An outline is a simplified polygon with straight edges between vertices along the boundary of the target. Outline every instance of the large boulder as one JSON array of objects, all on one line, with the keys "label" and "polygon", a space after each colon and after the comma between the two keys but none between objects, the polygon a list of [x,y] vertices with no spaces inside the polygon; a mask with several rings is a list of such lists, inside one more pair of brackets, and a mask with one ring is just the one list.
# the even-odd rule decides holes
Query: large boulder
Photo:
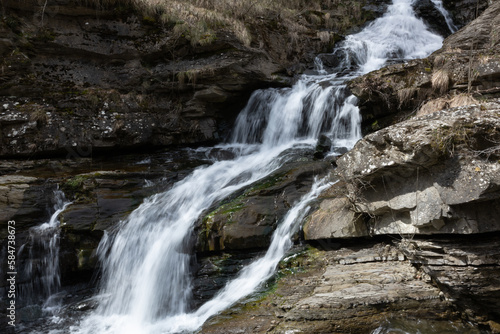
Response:
[{"label": "large boulder", "polygon": [[[498,161],[500,154],[500,131],[500,103],[486,103],[484,104],[447,110],[409,120],[376,132],[359,141],[352,150],[337,161],[339,177],[345,181],[345,191],[351,203],[350,210],[365,216],[372,234],[398,234],[403,236],[418,234],[468,234],[500,231],[500,223],[497,218],[500,213],[500,169]],[[336,212],[331,212],[329,219],[333,225],[342,218]],[[355,226],[357,220],[352,218],[351,225]]]}]

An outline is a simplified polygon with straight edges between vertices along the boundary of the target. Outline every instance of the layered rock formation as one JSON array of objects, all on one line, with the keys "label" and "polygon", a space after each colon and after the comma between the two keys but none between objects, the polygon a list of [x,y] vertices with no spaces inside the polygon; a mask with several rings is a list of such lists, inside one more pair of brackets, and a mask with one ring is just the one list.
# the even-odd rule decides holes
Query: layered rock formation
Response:
[{"label": "layered rock formation", "polygon": [[450,301],[446,299],[440,290],[431,284],[430,276],[412,266],[398,249],[387,244],[365,245],[364,250],[357,247],[347,246],[335,251],[311,251],[286,258],[281,266],[280,272],[287,273],[274,287],[275,291],[258,299],[239,306],[214,319],[203,327],[202,333],[288,333],[370,333],[376,330],[382,331],[391,322],[401,321],[397,330],[411,329],[413,323],[420,323],[420,331],[426,327],[443,333],[452,330],[465,333],[479,333],[473,329],[460,323],[460,316]]},{"label": "layered rock formation", "polygon": [[[210,30],[206,41],[178,31],[182,24],[176,21],[165,21],[160,15],[136,8],[127,1],[107,5],[90,2],[86,4],[75,1],[49,1],[42,4],[27,0],[2,2],[3,18],[0,25],[0,51],[2,55],[0,87],[0,156],[69,155],[88,157],[89,153],[141,147],[195,144],[220,141],[228,133],[228,127],[253,90],[266,87],[288,85],[291,76],[304,70],[318,53],[331,51],[333,45],[348,29],[358,27],[382,13],[379,6],[388,1],[371,1],[375,8],[365,7],[358,1],[331,4],[316,11],[310,10],[288,19],[270,11],[261,17],[247,17],[245,31],[251,41],[242,42],[232,27],[219,24],[218,30]],[[335,18],[344,13],[341,26]]]},{"label": "layered rock formation", "polygon": [[451,239],[440,237],[428,241],[416,240],[402,249],[414,264],[418,266],[433,279],[435,283],[448,297],[452,301],[458,305],[470,319],[478,323],[488,323],[494,333],[499,329],[491,319],[498,321],[500,317],[500,298],[498,270],[500,265],[499,242],[498,234],[484,234],[476,236],[472,239],[468,236]]},{"label": "layered rock formation", "polygon": [[[275,13],[256,18],[246,18],[251,43],[244,44],[229,27],[211,33],[209,42],[193,40],[189,35],[176,33],[175,23],[162,24],[161,18],[139,11],[126,1],[116,6],[84,4],[77,1],[52,1],[42,4],[26,1],[3,1],[2,6],[0,52],[3,56],[0,89],[1,156],[60,155],[90,156],[91,151],[98,152],[139,147],[202,143],[218,141],[227,134],[228,126],[250,93],[257,88],[288,85],[291,76],[306,69],[318,53],[331,51],[334,43],[370,20],[384,13],[388,0],[335,2],[302,12],[291,21]],[[421,16],[433,18],[437,30],[446,35],[442,16],[428,2],[415,4]],[[468,22],[471,4],[466,1],[444,2],[461,22]],[[485,1],[480,1],[479,12],[485,7]]]},{"label": "layered rock formation", "polygon": [[[344,182],[344,200],[335,199],[324,202],[305,227],[306,238],[315,239],[335,237],[353,237],[362,235],[391,234],[403,235],[444,233],[467,234],[500,231],[497,209],[500,197],[500,170],[498,160],[500,156],[500,117],[500,106],[497,102],[484,104],[447,110],[405,121],[366,136],[348,153],[339,159],[337,173]],[[347,204],[337,210],[331,209],[339,200]],[[321,225],[322,232],[306,233],[317,225]]]},{"label": "layered rock formation", "polygon": [[[316,15],[324,25],[327,12],[336,13],[333,8],[301,16],[310,30],[301,32],[295,41],[296,53],[288,51],[289,33],[269,14],[253,32],[262,38],[247,46],[223,31],[211,45],[193,45],[186,38],[172,39],[172,27],[161,25],[157,18],[142,15],[128,7],[96,9],[67,1],[49,2],[42,15],[28,2],[4,1],[0,44],[2,75],[0,79],[1,157],[61,154],[69,160],[8,161],[1,164],[0,203],[4,208],[1,225],[11,218],[22,223],[18,240],[23,240],[29,227],[46,219],[50,193],[58,183],[75,202],[62,214],[61,252],[63,284],[90,278],[95,267],[95,250],[104,230],[116,224],[149,195],[167,188],[195,166],[207,162],[202,159],[188,165],[158,157],[149,158],[149,162],[129,161],[112,166],[91,157],[93,153],[160,145],[194,144],[219,140],[247,94],[255,88],[287,85],[291,76],[303,70],[317,52],[329,51],[341,32],[332,30],[327,42],[321,40]],[[500,5],[497,1],[476,21],[445,41],[445,47],[427,59],[394,65],[353,81],[350,88],[360,97],[366,126],[370,131],[387,125],[405,113],[411,113],[425,101],[421,116],[368,135],[353,150],[337,161],[339,182],[319,199],[318,208],[306,221],[303,230],[307,242],[338,246],[335,238],[352,238],[391,233],[405,242],[397,249],[390,246],[367,246],[365,250],[346,248],[338,252],[321,252],[308,263],[299,263],[292,271],[307,267],[311,272],[286,277],[278,291],[256,308],[247,305],[242,321],[207,326],[205,332],[284,332],[294,329],[321,332],[370,331],[381,325],[384,318],[405,310],[415,318],[459,320],[461,310],[469,319],[495,329],[497,318],[498,294],[495,279],[499,264],[496,235],[485,241],[486,249],[464,246],[465,238],[454,244],[449,239],[408,242],[414,235],[470,234],[479,240],[477,233],[498,232],[500,116],[497,24]],[[273,228],[289,207],[309,186],[314,175],[328,172],[331,163],[315,160],[311,151],[298,159],[261,182],[215,207],[198,223],[196,252],[204,253],[266,247]],[[218,277],[219,268],[202,259],[198,278],[217,281],[218,287],[240,266],[238,260]],[[342,33],[381,13],[387,1],[369,1],[358,21],[348,25]],[[445,1],[456,17],[472,15],[476,1]],[[430,113],[472,101],[475,105]],[[463,92],[472,93],[465,99],[458,99]],[[207,299],[210,294],[202,291],[198,293]],[[214,276],[202,276],[213,269]]]}]

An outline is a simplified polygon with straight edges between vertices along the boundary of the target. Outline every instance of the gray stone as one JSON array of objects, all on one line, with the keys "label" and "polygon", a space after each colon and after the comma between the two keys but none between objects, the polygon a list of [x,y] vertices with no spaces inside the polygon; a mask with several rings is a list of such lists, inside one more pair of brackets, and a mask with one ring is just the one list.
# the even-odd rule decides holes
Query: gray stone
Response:
[{"label": "gray stone", "polygon": [[[341,221],[343,226],[357,225],[358,216],[370,217],[367,222],[371,234],[428,234],[445,233],[464,234],[500,231],[500,221],[494,217],[498,214],[497,205],[500,198],[500,166],[497,161],[500,151],[496,143],[500,142],[500,132],[491,129],[500,129],[500,104],[491,102],[478,106],[461,107],[421,117],[417,117],[381,130],[360,140],[351,151],[337,160],[337,175],[347,183],[333,187],[344,187],[350,201],[348,207],[354,209],[355,213],[343,214],[343,220],[339,220],[337,212],[320,209],[311,216],[329,226],[320,226],[323,231],[337,231],[337,222]],[[331,200],[325,200],[321,207],[326,207]]]},{"label": "gray stone", "polygon": [[[441,321],[451,328],[462,329],[461,325],[450,325],[449,321],[456,322],[458,318],[451,301],[442,298],[442,292],[432,284],[429,275],[411,265],[398,249],[389,245],[378,244],[360,250],[342,248],[336,251],[325,251],[315,250],[299,263],[302,270],[296,273],[291,267],[292,274],[286,274],[279,280],[275,289],[256,301],[251,300],[235,307],[215,317],[202,328],[201,333],[225,334],[232,333],[370,333],[380,327],[388,318],[404,316],[406,318],[416,317],[420,322],[435,321],[436,329]],[[480,331],[470,331],[475,334]],[[282,263],[283,268],[288,264]]]},{"label": "gray stone", "polygon": [[319,209],[314,212],[308,219],[303,228],[305,240],[313,240],[335,238],[346,238],[367,236],[368,234],[365,223],[358,213],[351,209],[347,198],[336,198],[332,199],[327,199],[322,201]]}]

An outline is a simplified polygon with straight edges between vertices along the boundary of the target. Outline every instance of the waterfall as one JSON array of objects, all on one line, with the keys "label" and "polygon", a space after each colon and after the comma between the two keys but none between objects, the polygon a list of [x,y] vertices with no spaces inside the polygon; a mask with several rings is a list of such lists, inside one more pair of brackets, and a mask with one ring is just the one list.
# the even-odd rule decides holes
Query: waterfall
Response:
[{"label": "waterfall", "polygon": [[18,252],[19,259],[25,250],[28,252],[28,258],[20,271],[20,275],[29,279],[29,284],[24,284],[19,296],[25,305],[43,303],[44,309],[49,310],[53,307],[57,306],[57,302],[52,299],[52,296],[58,292],[60,287],[59,254],[59,238],[60,232],[58,216],[70,203],[65,197],[63,192],[58,189],[53,192],[54,210],[49,220],[38,226],[30,228],[27,242],[21,246]]},{"label": "waterfall", "polygon": [[308,212],[308,205],[313,200],[324,190],[333,184],[331,184],[322,179],[314,182],[310,192],[303,196],[299,202],[294,205],[284,218],[280,225],[274,233],[268,250],[265,255],[250,264],[241,270],[236,278],[228,283],[216,296],[202,306],[195,312],[187,314],[183,314],[167,319],[157,327],[159,330],[173,333],[197,330],[210,317],[224,310],[246,296],[254,292],[259,286],[273,275],[276,268],[288,249],[292,246],[291,237],[298,227],[298,223],[302,221]]},{"label": "waterfall", "polygon": [[452,19],[449,13],[444,7],[442,1],[443,0],[431,0],[435,6],[442,15],[443,16],[448,27],[451,33],[455,33],[458,29],[454,24]]},{"label": "waterfall", "polygon": [[104,238],[99,247],[103,270],[100,304],[96,311],[71,330],[75,333],[109,334],[114,333],[173,333],[196,330],[211,316],[230,306],[259,287],[273,272],[281,258],[291,245],[290,236],[307,211],[308,204],[327,186],[321,181],[315,182],[311,191],[295,204],[274,233],[270,247],[265,255],[248,266],[212,299],[197,310],[190,310],[191,284],[189,272],[190,254],[189,236],[198,217],[213,204],[264,177],[281,166],[287,159],[289,150],[299,144],[313,145],[320,134],[328,135],[336,146],[352,147],[361,137],[359,111],[356,98],[350,95],[345,84],[346,80],[379,68],[389,61],[423,57],[441,47],[443,39],[429,31],[423,22],[415,17],[411,0],[394,0],[387,13],[360,32],[346,38],[335,51],[344,59],[333,74],[328,74],[317,61],[317,75],[303,75],[292,88],[257,90],[237,118],[231,141],[223,147],[233,150],[236,156],[233,160],[217,161],[211,165],[200,168],[165,192],[150,197],[113,231]]},{"label": "waterfall", "polygon": [[337,52],[342,52],[346,59],[354,59],[359,66],[356,74],[359,75],[367,73],[380,68],[385,65],[388,61],[398,61],[425,57],[442,46],[443,38],[429,31],[424,22],[416,17],[413,10],[412,3],[416,0],[394,0],[392,5],[388,9],[386,14],[373,22],[366,28],[357,34],[348,36],[342,46]]}]

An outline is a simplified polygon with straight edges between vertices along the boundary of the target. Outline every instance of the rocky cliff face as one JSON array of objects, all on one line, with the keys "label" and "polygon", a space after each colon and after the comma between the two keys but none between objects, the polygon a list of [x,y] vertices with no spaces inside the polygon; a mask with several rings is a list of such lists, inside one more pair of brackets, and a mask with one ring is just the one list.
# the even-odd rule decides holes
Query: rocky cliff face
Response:
[{"label": "rocky cliff face", "polygon": [[[1,162],[0,203],[3,207],[1,223],[13,219],[24,224],[19,230],[21,240],[29,227],[47,218],[50,194],[58,183],[74,202],[60,217],[63,223],[61,237],[64,284],[90,278],[96,265],[95,250],[104,230],[114,225],[142,202],[144,197],[167,188],[196,166],[207,162],[206,157],[173,158],[162,153],[139,159],[110,161],[93,157],[96,153],[154,146],[196,144],[220,140],[246,97],[254,88],[288,85],[293,75],[306,69],[316,53],[331,51],[332,43],[344,33],[383,13],[387,1],[362,1],[358,19],[324,37],[326,18],[336,13],[336,6],[305,13],[296,19],[308,28],[291,38],[276,12],[258,19],[261,24],[250,29],[256,38],[247,46],[229,32],[220,31],[211,45],[192,44],[184,35],[174,39],[173,28],[130,7],[97,8],[66,0],[49,1],[43,12],[41,4],[3,0],[0,47],[2,57],[0,83],[0,156],[25,158]],[[304,332],[367,331],[379,327],[385,318],[405,310],[415,318],[458,320],[461,316],[456,307],[474,321],[496,329],[498,302],[495,277],[500,261],[496,251],[500,192],[499,148],[500,104],[498,100],[499,70],[497,24],[500,7],[497,0],[477,20],[446,40],[444,48],[425,60],[394,65],[350,82],[350,87],[361,99],[366,129],[372,131],[399,120],[418,108],[420,116],[371,134],[336,162],[339,182],[320,198],[317,210],[310,215],[303,228],[304,240],[327,249],[295,265],[282,264],[287,274],[307,268],[312,271],[287,277],[278,292],[255,307],[242,322],[207,325],[206,332],[270,331],[278,333],[298,328]],[[196,252],[226,252],[266,247],[278,220],[309,186],[314,175],[330,171],[331,162],[317,161],[312,152],[307,152],[269,177],[216,207],[198,222]],[[197,287],[217,280],[218,285],[239,266],[237,261],[224,271],[205,258],[200,260]],[[370,236],[390,234],[404,242],[396,248],[388,245],[354,247],[350,244],[337,244],[337,239],[359,238],[354,243],[365,244]],[[477,1],[444,1],[458,22],[469,22]],[[67,160],[52,159],[26,160],[34,155],[66,155]],[[470,238],[452,242],[441,235],[471,234]],[[427,241],[415,240],[421,235],[440,235],[444,239]],[[422,16],[427,16],[425,0],[417,5]],[[465,245],[470,241],[484,242],[485,248]],[[481,239],[477,233],[492,233],[490,240]],[[486,1],[479,1],[478,13],[487,6]],[[329,250],[343,245],[339,252]]]},{"label": "rocky cliff face", "polygon": [[[359,95],[362,101],[368,128],[372,131],[389,123],[394,124],[366,136],[349,152],[338,159],[336,173],[339,180],[325,196],[318,208],[304,225],[304,238],[322,243],[329,240],[379,235],[391,235],[400,241],[399,248],[412,263],[429,275],[434,283],[463,313],[466,318],[497,332],[499,318],[496,312],[496,279],[491,275],[499,269],[499,259],[496,250],[500,228],[498,224],[499,190],[500,121],[498,90],[498,45],[496,37],[496,21],[500,12],[500,2],[494,2],[478,19],[445,40],[443,48],[426,59],[390,66],[354,80],[350,84],[354,93]],[[408,113],[416,111],[418,117],[409,118]],[[481,36],[474,37],[473,32],[481,31]]]},{"label": "rocky cliff face", "polygon": [[[336,233],[338,237],[352,237],[349,227],[356,229],[362,217],[367,224],[365,234],[397,234],[402,235],[447,233],[468,234],[499,231],[496,208],[500,197],[500,171],[498,162],[500,151],[499,115],[500,109],[498,103],[486,103],[479,106],[472,106],[446,110],[406,121],[368,135],[349,152],[337,161],[339,178],[346,181],[345,200],[353,214],[349,223],[342,211],[321,210],[330,213],[328,217],[334,222],[345,225],[346,234]],[[318,224],[324,228],[329,224]],[[313,217],[311,224],[316,224]],[[329,235],[323,234],[323,239]]]},{"label": "rocky cliff face", "polygon": [[[0,94],[1,156],[66,155],[76,151],[79,156],[90,156],[90,151],[97,152],[151,146],[196,144],[221,140],[227,133],[228,127],[250,93],[257,88],[288,85],[292,76],[308,68],[318,53],[331,52],[334,42],[383,13],[388,0],[334,2],[313,7],[287,21],[277,12],[246,20],[251,42],[243,43],[229,27],[215,31],[208,42],[193,41],[192,36],[178,33],[174,24],[164,23],[161,18],[139,10],[126,1],[113,5],[95,5],[66,0],[55,0],[42,4],[26,1],[3,1],[2,6],[0,53],[3,57],[1,65]],[[434,22],[435,30],[448,35],[442,18],[429,1],[416,3],[418,13]],[[468,23],[471,4],[466,1],[444,2],[452,10],[459,22]],[[480,1],[479,12],[485,7],[485,1]]]},{"label": "rocky cliff face", "polygon": [[[1,38],[0,119],[0,156],[67,155],[70,149],[80,156],[90,156],[90,151],[97,152],[151,146],[182,145],[220,141],[227,133],[228,127],[252,91],[258,88],[287,85],[293,75],[304,70],[318,53],[330,51],[334,43],[349,29],[358,27],[368,20],[382,13],[380,5],[388,1],[371,1],[372,7],[363,8],[363,2],[353,1],[342,4],[331,4],[316,11],[307,11],[287,22],[277,13],[269,13],[261,17],[247,17],[248,30],[253,42],[243,43],[231,28],[222,26],[212,34],[209,41],[195,40],[186,33],[179,33],[175,23],[162,22],[159,16],[137,9],[126,1],[108,5],[83,4],[77,1],[55,0],[43,4],[27,1],[2,1],[3,18],[0,25]],[[332,17],[341,11],[356,11],[348,21],[345,17],[341,26]]]}]

